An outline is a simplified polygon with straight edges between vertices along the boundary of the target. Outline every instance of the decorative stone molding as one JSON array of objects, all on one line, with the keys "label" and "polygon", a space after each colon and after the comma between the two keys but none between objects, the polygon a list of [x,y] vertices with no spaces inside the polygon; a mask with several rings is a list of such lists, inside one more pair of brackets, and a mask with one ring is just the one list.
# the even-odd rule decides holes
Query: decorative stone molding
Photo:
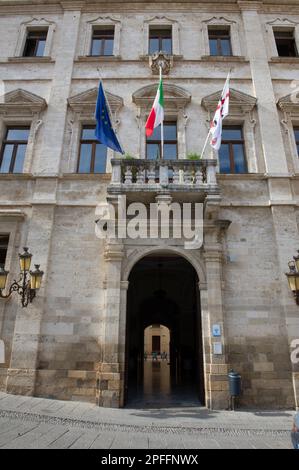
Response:
[{"label": "decorative stone molding", "polygon": [[204,50],[202,52],[202,56],[209,56],[210,54],[208,28],[212,26],[215,27],[229,27],[231,40],[232,54],[234,56],[242,56],[241,49],[241,45],[238,26],[238,23],[234,20],[229,19],[223,16],[214,16],[210,18],[202,21],[202,42]]},{"label": "decorative stone molding", "polygon": [[[78,94],[73,96],[68,99],[68,103],[71,108],[75,113],[86,116],[90,118],[93,117],[99,88],[95,87],[91,89]],[[118,113],[123,105],[123,100],[122,98],[111,93],[106,91],[105,93],[111,110],[113,114]]]},{"label": "decorative stone molding", "polygon": [[94,28],[99,27],[105,27],[109,26],[114,27],[114,35],[113,56],[118,57],[120,54],[120,47],[121,25],[121,21],[114,17],[110,16],[99,16],[85,23],[84,32],[84,39],[82,42],[81,50],[79,55],[84,56],[89,56],[91,49],[92,33]]},{"label": "decorative stone molding", "polygon": [[53,37],[56,25],[55,23],[44,18],[40,18],[32,17],[30,20],[22,22],[20,26],[16,47],[14,52],[14,56],[18,57],[22,56],[24,49],[27,36],[28,30],[37,30],[41,28],[47,28],[48,30],[47,38],[44,51],[44,56],[46,57],[51,56],[51,52],[53,40]]},{"label": "decorative stone molding", "polygon": [[[164,84],[164,96],[165,118],[177,119],[177,132],[180,137],[178,140],[178,152],[179,158],[186,158],[186,114],[185,109],[191,100],[191,94],[182,88],[172,84]],[[135,92],[132,97],[133,101],[139,109],[138,110],[136,120],[139,116],[139,128],[140,150],[141,158],[145,158],[145,151],[146,141],[144,127],[147,117],[155,97],[157,89],[157,83],[143,87]]]},{"label": "decorative stone molding", "polygon": [[[182,88],[175,85],[171,84],[164,83],[164,104],[166,112],[169,111],[178,111],[179,109],[183,109],[190,103],[191,99],[191,94]],[[146,110],[149,110],[155,97],[157,89],[157,83],[145,86],[134,93],[132,98],[134,103],[141,108],[146,108]]]},{"label": "decorative stone molding", "polygon": [[297,86],[295,89],[294,87],[294,92],[285,96],[280,98],[277,102],[278,107],[283,111],[289,114],[298,118],[299,118],[299,89]]},{"label": "decorative stone molding", "polygon": [[[254,97],[237,90],[230,88],[230,115],[244,116],[245,113],[252,111],[255,107],[257,103],[257,99]],[[221,96],[222,90],[216,92],[203,98],[201,103],[204,108],[209,112],[209,121],[215,112],[217,104]]]},{"label": "decorative stone molding", "polygon": [[168,75],[173,65],[173,57],[162,52],[160,52],[148,57],[149,58],[149,65],[151,69],[153,74],[157,74],[157,76],[160,72],[160,68],[161,66],[163,76],[164,75]]},{"label": "decorative stone molding", "polygon": [[283,114],[282,120],[280,120],[284,130],[284,132],[287,136],[288,142],[293,158],[293,164],[296,172],[299,172],[299,167],[297,147],[294,133],[293,128],[294,124],[299,125],[299,87],[295,85],[294,92],[285,96],[280,98],[277,102],[277,105]]},{"label": "decorative stone molding", "polygon": [[180,55],[180,41],[179,36],[180,26],[178,21],[168,17],[164,15],[157,15],[144,21],[143,26],[143,45],[142,56],[148,56],[149,52],[149,31],[151,26],[156,27],[171,26],[172,30],[172,55],[176,56]]},{"label": "decorative stone molding", "polygon": [[279,17],[274,20],[267,22],[266,25],[273,27],[277,26],[278,27],[294,27],[299,23],[294,21],[287,18],[279,18]]},{"label": "decorative stone molding", "polygon": [[[93,88],[73,96],[68,99],[69,113],[68,125],[68,136],[69,144],[67,152],[67,167],[65,168],[65,172],[76,172],[80,138],[81,126],[84,124],[91,124],[95,122],[94,117],[95,108],[98,92],[98,87]],[[114,130],[118,127],[120,121],[118,117],[118,113],[123,106],[123,100],[124,99],[107,91],[105,92],[112,114],[112,119]],[[107,152],[107,164],[106,171],[111,172],[111,160],[114,155],[114,151],[108,147]]]},{"label": "decorative stone molding", "polygon": [[0,116],[13,116],[17,117],[22,116],[32,116],[42,111],[46,108],[47,104],[44,98],[22,89],[18,89],[7,93],[0,98]]}]

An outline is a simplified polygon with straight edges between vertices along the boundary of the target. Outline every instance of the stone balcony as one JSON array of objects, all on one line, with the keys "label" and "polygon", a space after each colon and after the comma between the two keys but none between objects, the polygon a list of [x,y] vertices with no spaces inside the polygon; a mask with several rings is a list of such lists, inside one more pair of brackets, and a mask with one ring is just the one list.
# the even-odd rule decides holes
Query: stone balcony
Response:
[{"label": "stone balcony", "polygon": [[213,159],[197,160],[178,159],[176,160],[158,160],[130,159],[120,158],[111,160],[112,168],[112,174],[111,181],[107,189],[109,196],[126,195],[129,200],[136,200],[138,195],[138,201],[142,200],[149,201],[154,196],[162,194],[168,194],[175,200],[183,201],[192,200],[203,201],[207,195],[219,195],[219,188],[216,177],[216,171],[217,161]]}]

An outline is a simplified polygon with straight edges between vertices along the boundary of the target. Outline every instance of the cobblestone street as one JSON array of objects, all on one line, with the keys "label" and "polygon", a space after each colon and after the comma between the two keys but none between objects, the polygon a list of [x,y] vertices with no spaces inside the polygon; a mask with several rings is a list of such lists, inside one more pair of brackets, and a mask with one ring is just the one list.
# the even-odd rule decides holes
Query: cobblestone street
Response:
[{"label": "cobblestone street", "polygon": [[114,409],[100,408],[92,404],[8,395],[0,392],[0,448],[5,449],[29,448],[34,449],[138,449],[235,449],[291,449],[290,430],[294,411],[234,411],[209,411],[205,408],[191,407],[156,409]]}]

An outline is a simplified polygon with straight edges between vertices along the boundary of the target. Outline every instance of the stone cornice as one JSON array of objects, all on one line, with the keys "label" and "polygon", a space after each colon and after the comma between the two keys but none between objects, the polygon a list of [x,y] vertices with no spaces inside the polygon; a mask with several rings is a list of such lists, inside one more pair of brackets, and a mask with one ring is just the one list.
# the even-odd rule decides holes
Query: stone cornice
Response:
[{"label": "stone cornice", "polygon": [[19,209],[0,209],[0,219],[4,217],[15,218],[24,218],[26,217],[26,213]]},{"label": "stone cornice", "polygon": [[258,2],[247,0],[240,0],[237,2],[240,10],[243,11],[248,11],[252,10],[257,11],[261,11],[263,8],[263,2]]},{"label": "stone cornice", "polygon": [[[243,10],[252,11],[262,11],[266,13],[286,13],[299,14],[299,6],[297,0],[265,0],[261,2],[230,0],[228,4],[218,0],[203,0],[199,3],[197,0],[193,0],[173,2],[172,0],[165,0],[162,2],[153,2],[149,3],[144,0],[135,1],[131,2],[118,0],[111,0],[108,2],[105,0],[94,0],[70,1],[60,2],[56,0],[0,0],[0,15],[23,14],[36,14],[37,11],[51,13],[60,13],[65,10],[80,10],[84,12],[97,13],[109,13],[120,12],[133,13],[137,11],[144,11],[143,3],[146,3],[147,10],[147,14],[165,14],[166,9],[168,14],[185,11],[190,12],[196,11],[200,12],[217,13],[238,12]],[[171,3],[171,9],[165,7]]]},{"label": "stone cornice", "polygon": [[60,2],[60,4],[63,9],[64,10],[77,11],[81,11],[84,7],[86,3],[85,1],[63,1],[65,2]]}]

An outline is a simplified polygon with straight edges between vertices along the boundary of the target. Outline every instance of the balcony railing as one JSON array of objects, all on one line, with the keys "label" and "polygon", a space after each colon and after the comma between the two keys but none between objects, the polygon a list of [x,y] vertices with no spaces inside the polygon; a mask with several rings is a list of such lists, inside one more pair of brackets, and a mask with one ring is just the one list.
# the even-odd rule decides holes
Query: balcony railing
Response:
[{"label": "balcony railing", "polygon": [[121,158],[111,160],[112,168],[112,175],[111,182],[108,188],[108,192],[112,194],[119,194],[134,191],[143,191],[154,192],[167,189],[171,191],[182,191],[186,192],[191,191],[202,191],[210,193],[219,193],[216,177],[216,171],[217,161],[212,159],[200,160],[188,160],[184,159],[172,160],[159,160],[129,159]]}]

